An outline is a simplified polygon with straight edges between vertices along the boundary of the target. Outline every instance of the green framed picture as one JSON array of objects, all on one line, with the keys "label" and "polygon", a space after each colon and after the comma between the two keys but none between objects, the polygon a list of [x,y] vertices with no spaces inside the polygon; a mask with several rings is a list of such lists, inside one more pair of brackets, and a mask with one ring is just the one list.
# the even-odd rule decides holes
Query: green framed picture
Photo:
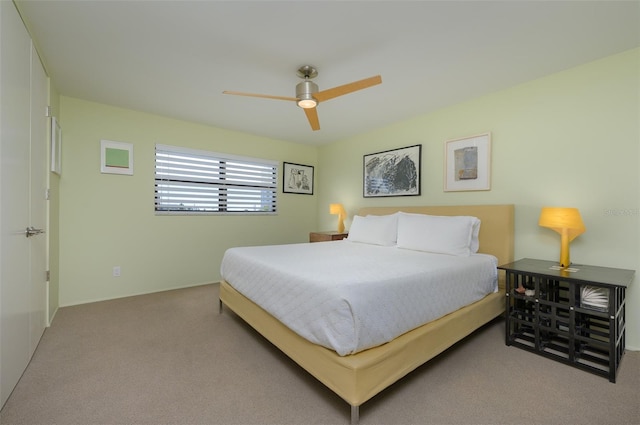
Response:
[{"label": "green framed picture", "polygon": [[111,141],[107,140],[101,140],[101,173],[114,174],[133,175],[133,144],[129,143]]}]

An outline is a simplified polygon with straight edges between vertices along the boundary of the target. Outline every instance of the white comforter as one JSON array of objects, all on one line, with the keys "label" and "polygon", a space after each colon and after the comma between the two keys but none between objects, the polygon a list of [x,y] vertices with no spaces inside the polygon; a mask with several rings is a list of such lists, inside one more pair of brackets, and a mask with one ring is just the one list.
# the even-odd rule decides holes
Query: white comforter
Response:
[{"label": "white comforter", "polygon": [[307,340],[334,350],[340,355],[352,354],[387,342],[408,331],[472,303],[497,290],[497,261],[495,257],[483,254],[476,254],[466,257],[421,252],[397,248],[343,241],[233,248],[226,251],[221,266],[222,277],[237,290]]}]

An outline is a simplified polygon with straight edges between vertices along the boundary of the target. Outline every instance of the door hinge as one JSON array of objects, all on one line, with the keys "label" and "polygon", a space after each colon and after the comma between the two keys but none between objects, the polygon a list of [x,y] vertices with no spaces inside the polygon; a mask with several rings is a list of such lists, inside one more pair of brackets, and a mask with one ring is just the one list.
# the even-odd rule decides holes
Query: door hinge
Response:
[{"label": "door hinge", "polygon": [[46,106],[45,113],[45,117],[49,117],[53,116],[51,114],[51,106]]},{"label": "door hinge", "polygon": [[49,282],[50,280],[50,272],[48,269],[46,272],[46,282]]}]

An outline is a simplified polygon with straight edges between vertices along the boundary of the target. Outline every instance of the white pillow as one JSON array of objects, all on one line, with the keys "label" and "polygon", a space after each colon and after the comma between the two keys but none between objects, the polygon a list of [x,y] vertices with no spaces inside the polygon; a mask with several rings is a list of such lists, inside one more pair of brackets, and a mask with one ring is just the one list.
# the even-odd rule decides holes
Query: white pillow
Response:
[{"label": "white pillow", "polygon": [[477,243],[472,243],[475,230],[479,231],[479,219],[471,216],[438,216],[419,214],[400,213],[398,220],[398,235],[397,244],[399,248],[461,256],[469,256],[478,245]]},{"label": "white pillow", "polygon": [[481,222],[481,220],[475,217],[469,217],[476,220],[472,220],[473,224],[472,233],[472,237],[470,245],[470,249],[471,253],[477,253],[479,249],[479,234]]},{"label": "white pillow", "polygon": [[356,215],[353,219],[347,239],[348,241],[387,246],[395,245],[397,238],[397,230],[398,214],[379,216],[369,215],[365,217]]}]

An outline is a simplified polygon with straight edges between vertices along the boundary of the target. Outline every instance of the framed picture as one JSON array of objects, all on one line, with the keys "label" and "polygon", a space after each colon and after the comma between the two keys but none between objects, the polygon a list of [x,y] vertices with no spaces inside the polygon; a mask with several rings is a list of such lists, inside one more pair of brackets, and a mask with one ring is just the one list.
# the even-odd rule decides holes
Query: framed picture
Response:
[{"label": "framed picture", "polygon": [[477,135],[458,139],[450,140],[445,142],[445,160],[444,191],[469,191],[490,190],[490,183],[491,133],[485,133]]},{"label": "framed picture", "polygon": [[415,145],[371,154],[363,156],[363,197],[419,196],[421,194],[421,145]]},{"label": "framed picture", "polygon": [[51,121],[51,150],[50,154],[51,162],[51,171],[61,176],[61,164],[62,142],[62,131],[60,126],[56,118],[52,116]]},{"label": "framed picture", "polygon": [[283,165],[283,193],[290,193],[313,195],[314,173],[314,167],[306,165],[284,162]]},{"label": "framed picture", "polygon": [[133,144],[106,140],[101,140],[101,173],[116,174],[133,175]]}]

